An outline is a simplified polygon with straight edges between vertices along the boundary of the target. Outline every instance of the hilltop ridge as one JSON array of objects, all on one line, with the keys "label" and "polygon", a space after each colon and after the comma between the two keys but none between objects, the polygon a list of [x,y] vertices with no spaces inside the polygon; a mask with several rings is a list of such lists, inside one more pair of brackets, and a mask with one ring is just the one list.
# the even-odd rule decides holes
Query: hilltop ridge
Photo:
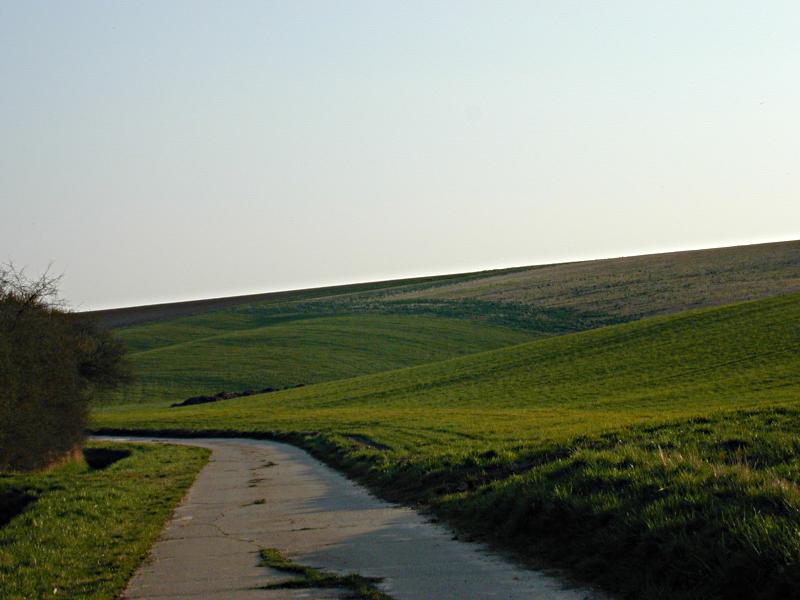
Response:
[{"label": "hilltop ridge", "polygon": [[468,316],[490,318],[494,312],[513,313],[505,325],[528,318],[525,309],[568,309],[591,321],[591,327],[694,308],[720,305],[800,291],[800,240],[749,245],[508,268],[484,271],[372,282],[90,311],[83,313],[94,317],[104,326],[115,328],[167,320],[246,306],[263,306],[323,302],[336,304],[339,311],[358,312],[448,313],[451,317],[455,305],[462,313],[465,303],[476,302]]}]

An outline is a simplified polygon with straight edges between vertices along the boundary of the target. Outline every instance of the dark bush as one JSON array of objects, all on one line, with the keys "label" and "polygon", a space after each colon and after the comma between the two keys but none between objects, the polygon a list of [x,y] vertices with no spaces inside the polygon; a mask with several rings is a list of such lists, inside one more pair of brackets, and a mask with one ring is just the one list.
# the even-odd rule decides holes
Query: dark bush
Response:
[{"label": "dark bush", "polygon": [[0,271],[0,470],[25,470],[43,467],[64,456],[80,444],[88,413],[89,400],[96,388],[112,386],[130,379],[123,345],[107,332],[61,307],[55,300],[57,280],[46,275],[37,280],[29,280],[11,267],[2,267]]}]

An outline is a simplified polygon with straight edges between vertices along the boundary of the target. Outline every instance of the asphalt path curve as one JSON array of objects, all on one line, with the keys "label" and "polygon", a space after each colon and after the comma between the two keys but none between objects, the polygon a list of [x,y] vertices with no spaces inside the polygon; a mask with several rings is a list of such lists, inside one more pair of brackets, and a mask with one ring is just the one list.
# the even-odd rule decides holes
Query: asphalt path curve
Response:
[{"label": "asphalt path curve", "polygon": [[262,600],[347,598],[347,590],[327,589],[262,589],[266,586],[287,580],[287,574],[259,565],[261,548],[274,548],[296,563],[339,574],[356,573],[366,577],[381,578],[376,587],[396,600],[459,599],[607,600],[599,591],[570,585],[551,574],[530,570],[489,550],[482,544],[458,540],[452,531],[409,508],[387,503],[296,447],[276,442],[245,439],[182,439],[115,437],[106,439],[187,444],[212,449],[212,457],[176,510],[146,560],[132,578],[123,597],[129,599],[182,599],[223,598],[235,600]]}]

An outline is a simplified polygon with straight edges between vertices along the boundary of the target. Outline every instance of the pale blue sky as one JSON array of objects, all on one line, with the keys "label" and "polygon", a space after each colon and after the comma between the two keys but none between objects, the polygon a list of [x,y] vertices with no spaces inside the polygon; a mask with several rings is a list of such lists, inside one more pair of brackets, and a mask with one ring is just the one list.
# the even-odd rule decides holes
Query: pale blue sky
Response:
[{"label": "pale blue sky", "polygon": [[800,4],[791,1],[415,2],[161,2],[0,1],[0,257],[39,272],[52,259],[56,271],[64,271],[63,294],[75,307],[94,308],[594,257],[797,238],[800,213]]}]

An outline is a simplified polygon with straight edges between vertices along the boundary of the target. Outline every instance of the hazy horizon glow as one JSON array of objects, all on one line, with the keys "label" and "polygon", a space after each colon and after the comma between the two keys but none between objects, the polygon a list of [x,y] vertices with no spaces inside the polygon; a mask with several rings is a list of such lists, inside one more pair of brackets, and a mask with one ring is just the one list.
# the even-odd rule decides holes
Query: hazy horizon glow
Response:
[{"label": "hazy horizon glow", "polygon": [[777,239],[772,237],[762,239],[740,240],[732,243],[708,244],[695,247],[671,247],[649,248],[645,251],[638,251],[609,255],[589,255],[553,257],[545,260],[534,260],[522,263],[494,264],[479,264],[469,265],[466,269],[462,266],[446,267],[439,271],[423,271],[388,274],[380,273],[360,278],[340,279],[320,279],[285,287],[249,287],[226,289],[220,292],[203,295],[156,297],[131,304],[115,304],[104,306],[72,306],[77,311],[108,309],[167,303],[268,293],[363,283],[369,283],[386,280],[404,279],[461,273],[467,273],[519,267],[536,266],[574,262],[610,259],[645,255],[710,249],[744,245],[780,242],[785,241],[797,241],[797,237]]},{"label": "hazy horizon glow", "polygon": [[800,78],[800,6],[792,2],[479,2],[298,2],[7,2],[0,5],[0,210],[0,261],[12,260],[35,274],[51,263],[64,274],[62,295],[78,308],[88,309],[660,251],[799,238]]}]

